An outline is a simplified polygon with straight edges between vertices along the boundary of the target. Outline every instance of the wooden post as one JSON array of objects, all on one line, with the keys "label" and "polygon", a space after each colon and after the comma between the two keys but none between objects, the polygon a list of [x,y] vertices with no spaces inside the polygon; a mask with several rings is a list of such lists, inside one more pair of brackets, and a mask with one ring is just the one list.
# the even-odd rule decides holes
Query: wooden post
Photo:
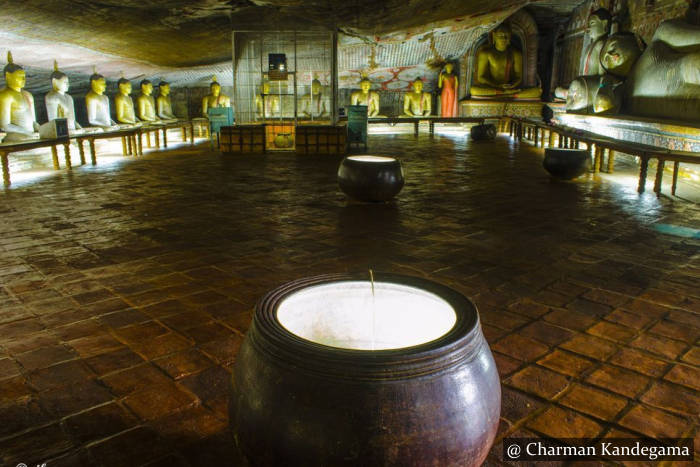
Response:
[{"label": "wooden post", "polygon": [[189,126],[190,128],[190,144],[193,145],[194,145],[195,138],[194,135],[194,123],[192,122],[191,121]]},{"label": "wooden post", "polygon": [[182,141],[185,142],[187,141],[187,133],[186,128],[187,128],[184,124],[181,128],[182,136]]},{"label": "wooden post", "polygon": [[418,136],[419,132],[419,122],[420,121],[416,120],[414,122],[414,136]]},{"label": "wooden post", "polygon": [[150,131],[146,131],[146,143],[148,148],[152,147],[151,146],[151,144]]},{"label": "wooden post", "polygon": [[87,163],[85,161],[85,153],[83,143],[83,139],[79,138],[76,141],[78,146],[80,157],[81,163],[83,164]]},{"label": "wooden post", "polygon": [[675,195],[677,186],[677,182],[679,169],[679,164],[680,164],[677,160],[675,163],[674,161],[673,177],[672,184],[672,188],[671,192],[674,197]]},{"label": "wooden post", "polygon": [[537,146],[538,146],[539,140],[539,135],[540,129],[539,127],[535,127],[534,132],[534,145]]},{"label": "wooden post", "polygon": [[0,157],[2,165],[3,182],[5,186],[9,186],[11,183],[10,179],[9,162],[8,153],[4,152],[0,152]]},{"label": "wooden post", "polygon": [[59,170],[60,168],[58,157],[58,154],[56,145],[52,145],[51,148],[53,164],[53,166],[55,170]]},{"label": "wooden post", "polygon": [[648,156],[645,154],[640,154],[640,173],[637,192],[640,194],[644,193],[648,168]]},{"label": "wooden post", "polygon": [[595,162],[595,154],[597,150],[597,145],[595,146],[591,143],[588,144],[589,157],[592,162],[591,167],[591,171],[594,172]]},{"label": "wooden post", "polygon": [[662,181],[663,173],[665,165],[665,160],[661,159],[656,159],[658,160],[657,169],[654,186],[654,191],[658,197],[660,194],[662,185]]},{"label": "wooden post", "polygon": [[608,153],[607,168],[607,172],[611,174],[614,172],[614,167],[615,151],[611,149],[610,149]]},{"label": "wooden post", "polygon": [[157,128],[154,132],[155,138],[155,147],[159,149],[160,147],[160,134],[158,129]]},{"label": "wooden post", "polygon": [[594,155],[594,164],[593,171],[594,173],[598,173],[600,169],[601,161],[602,156],[605,149],[597,145],[596,146],[596,147]]},{"label": "wooden post", "polygon": [[[71,157],[70,146],[70,140],[66,141],[68,142],[63,143],[64,149],[64,153],[67,169],[72,169]],[[84,161],[80,161],[83,163],[84,165]]]},{"label": "wooden post", "polygon": [[90,150],[91,154],[91,159],[92,165],[96,165],[97,164],[96,153],[95,142],[94,138],[90,138],[89,141]]},{"label": "wooden post", "polygon": [[139,131],[137,135],[137,142],[136,147],[137,155],[143,155],[143,149],[142,132]]},{"label": "wooden post", "polygon": [[554,147],[555,132],[550,127],[549,131],[548,140],[548,147]]}]

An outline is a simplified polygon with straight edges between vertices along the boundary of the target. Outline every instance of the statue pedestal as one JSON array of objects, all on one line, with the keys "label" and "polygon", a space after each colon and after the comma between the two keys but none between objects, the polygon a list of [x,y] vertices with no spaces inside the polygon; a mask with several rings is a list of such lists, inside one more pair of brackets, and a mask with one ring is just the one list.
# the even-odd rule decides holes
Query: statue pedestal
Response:
[{"label": "statue pedestal", "polygon": [[468,99],[460,101],[460,116],[465,117],[493,117],[510,116],[526,118],[540,118],[543,103],[539,101],[515,100],[479,99]]}]

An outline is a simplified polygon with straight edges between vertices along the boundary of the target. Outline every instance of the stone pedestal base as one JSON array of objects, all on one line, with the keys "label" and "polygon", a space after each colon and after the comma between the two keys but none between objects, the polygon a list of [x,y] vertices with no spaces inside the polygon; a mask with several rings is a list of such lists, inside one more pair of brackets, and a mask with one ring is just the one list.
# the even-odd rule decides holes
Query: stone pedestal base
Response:
[{"label": "stone pedestal base", "polygon": [[540,118],[543,103],[538,101],[495,100],[487,99],[479,100],[472,99],[468,100],[464,100],[460,102],[460,116],[465,117],[490,117],[511,116],[525,118]]}]

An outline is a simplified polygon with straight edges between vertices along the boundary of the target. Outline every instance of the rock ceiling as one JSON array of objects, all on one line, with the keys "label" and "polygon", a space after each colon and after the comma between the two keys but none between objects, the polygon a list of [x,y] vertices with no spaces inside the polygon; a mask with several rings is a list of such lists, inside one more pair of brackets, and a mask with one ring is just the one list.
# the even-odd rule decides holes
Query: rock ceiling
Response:
[{"label": "rock ceiling", "polygon": [[[112,71],[122,69],[132,76],[219,64],[231,59],[231,30],[266,29],[270,30],[320,28],[338,28],[349,35],[373,40],[383,35],[410,30],[426,29],[427,25],[441,25],[456,18],[466,28],[499,21],[524,5],[557,12],[562,18],[583,0],[543,1],[509,0],[189,0],[5,0],[0,11],[0,34],[4,47],[27,49],[16,55],[18,63],[42,69],[47,68],[53,55],[67,65],[80,50],[85,50],[86,60]],[[81,63],[79,67],[82,73],[90,72],[88,63]]]}]

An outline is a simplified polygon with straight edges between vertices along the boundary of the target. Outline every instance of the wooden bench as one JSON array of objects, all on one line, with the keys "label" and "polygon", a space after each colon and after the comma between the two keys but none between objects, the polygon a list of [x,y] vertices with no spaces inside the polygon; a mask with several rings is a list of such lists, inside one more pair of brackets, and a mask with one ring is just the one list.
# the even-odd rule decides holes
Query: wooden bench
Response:
[{"label": "wooden bench", "polygon": [[[0,144],[0,158],[2,166],[3,182],[5,186],[10,186],[11,182],[9,164],[9,154],[16,152],[25,151],[33,149],[51,147],[53,164],[55,170],[60,169],[57,150],[57,145],[63,145],[64,149],[66,166],[70,169],[72,166],[70,158],[70,138],[61,138],[59,139],[44,139],[5,144]],[[84,164],[84,157],[80,161]]]},{"label": "wooden bench", "polygon": [[592,132],[556,125],[551,125],[537,120],[514,117],[502,117],[501,129],[508,129],[511,136],[520,140],[524,138],[532,140],[535,145],[545,146],[545,132],[549,132],[549,146],[553,148],[555,136],[557,134],[559,147],[567,147],[578,148],[581,142],[585,143],[590,151],[593,162],[592,170],[595,174],[600,171],[607,150],[607,171],[612,174],[613,170],[615,151],[640,157],[640,171],[637,191],[641,194],[645,191],[649,160],[654,158],[658,161],[654,187],[654,191],[659,197],[661,189],[664,168],[667,161],[674,163],[673,179],[671,193],[676,194],[678,172],[680,163],[700,163],[700,154],[690,152],[669,150],[664,148],[610,138]]}]

